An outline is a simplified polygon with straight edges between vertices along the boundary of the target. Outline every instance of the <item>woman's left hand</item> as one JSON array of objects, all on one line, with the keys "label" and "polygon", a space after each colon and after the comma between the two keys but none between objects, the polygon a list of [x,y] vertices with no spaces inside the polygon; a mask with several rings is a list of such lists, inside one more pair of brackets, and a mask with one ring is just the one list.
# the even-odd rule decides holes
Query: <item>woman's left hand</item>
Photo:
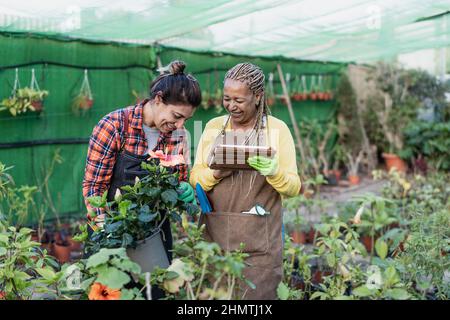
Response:
[{"label": "woman's left hand", "polygon": [[193,187],[188,183],[183,181],[183,182],[180,183],[180,188],[183,192],[180,194],[179,193],[178,199],[186,203],[194,203],[195,199],[195,195]]},{"label": "woman's left hand", "polygon": [[262,156],[254,156],[249,158],[248,158],[247,162],[251,167],[255,169],[263,175],[265,176],[269,176],[273,175],[277,172],[278,168],[278,162],[276,157],[272,159]]}]

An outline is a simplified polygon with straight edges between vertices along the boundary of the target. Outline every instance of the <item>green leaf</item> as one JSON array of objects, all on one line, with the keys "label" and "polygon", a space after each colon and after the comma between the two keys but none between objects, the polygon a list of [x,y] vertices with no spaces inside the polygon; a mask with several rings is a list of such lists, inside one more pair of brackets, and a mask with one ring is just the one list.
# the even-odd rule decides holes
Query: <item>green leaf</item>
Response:
[{"label": "green leaf", "polygon": [[48,280],[52,280],[56,277],[56,273],[50,268],[36,268],[36,270],[44,279]]},{"label": "green leaf", "polygon": [[375,249],[377,254],[381,259],[385,259],[387,255],[388,251],[388,247],[387,243],[380,238],[376,241],[375,245]]},{"label": "green leaf", "polygon": [[141,273],[141,269],[139,265],[136,263],[128,259],[122,259],[115,263],[114,264],[114,265],[123,271],[127,271],[132,273],[139,274]]},{"label": "green leaf", "polygon": [[131,280],[129,276],[124,272],[114,267],[109,267],[106,272],[99,274],[96,281],[101,283],[113,289],[120,289]]},{"label": "green leaf", "polygon": [[364,285],[359,287],[358,287],[353,290],[353,294],[359,297],[367,297],[372,295],[373,293],[373,291],[368,288],[366,288],[368,287]]},{"label": "green leaf", "polygon": [[122,242],[121,246],[124,248],[127,248],[129,245],[133,243],[133,238],[130,234],[126,233],[124,233],[122,237]]},{"label": "green leaf", "polygon": [[158,215],[158,213],[143,212],[139,214],[138,219],[140,221],[144,223],[147,223],[153,221]]},{"label": "green leaf", "polygon": [[89,258],[86,265],[86,268],[96,267],[97,266],[105,263],[109,261],[111,255],[117,255],[121,257],[127,257],[125,248],[110,249],[102,248],[99,252],[95,254],[90,257]]},{"label": "green leaf", "polygon": [[98,196],[94,196],[87,198],[88,201],[91,206],[95,208],[100,208],[105,206],[106,204],[107,203],[103,201],[102,197]]},{"label": "green leaf", "polygon": [[329,254],[327,254],[326,257],[327,264],[331,267],[335,267],[336,263],[336,259],[333,253]]},{"label": "green leaf", "polygon": [[113,223],[107,224],[105,224],[104,228],[106,233],[112,233],[116,232],[122,225],[123,223],[122,221],[118,221]]},{"label": "green leaf", "polygon": [[405,290],[400,288],[393,288],[395,289],[390,289],[386,291],[386,296],[396,300],[406,300],[410,298],[410,294]]},{"label": "green leaf", "polygon": [[8,243],[8,235],[4,234],[0,234],[0,243],[6,243],[4,244]]},{"label": "green leaf", "polygon": [[165,191],[161,194],[161,197],[163,201],[163,202],[172,206],[175,206],[177,202],[178,198],[178,195],[175,189],[170,189]]},{"label": "green leaf", "polygon": [[289,296],[289,289],[287,285],[285,283],[281,282],[280,282],[277,289],[277,295],[280,300],[288,300]]},{"label": "green leaf", "polygon": [[131,201],[129,200],[124,200],[119,203],[119,211],[121,216],[125,217],[127,214],[129,208],[131,204]]},{"label": "green leaf", "polygon": [[7,249],[3,247],[0,247],[0,256],[2,256],[6,254],[7,253]]}]

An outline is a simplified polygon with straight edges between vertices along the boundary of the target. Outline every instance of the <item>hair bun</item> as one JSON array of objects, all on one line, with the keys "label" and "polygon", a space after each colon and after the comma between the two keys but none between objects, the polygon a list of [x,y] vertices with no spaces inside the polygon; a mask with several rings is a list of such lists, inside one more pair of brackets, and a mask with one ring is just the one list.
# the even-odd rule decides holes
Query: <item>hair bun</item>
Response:
[{"label": "hair bun", "polygon": [[174,75],[179,74],[183,74],[186,64],[182,61],[177,60],[173,61],[169,64],[168,69],[169,73]]}]

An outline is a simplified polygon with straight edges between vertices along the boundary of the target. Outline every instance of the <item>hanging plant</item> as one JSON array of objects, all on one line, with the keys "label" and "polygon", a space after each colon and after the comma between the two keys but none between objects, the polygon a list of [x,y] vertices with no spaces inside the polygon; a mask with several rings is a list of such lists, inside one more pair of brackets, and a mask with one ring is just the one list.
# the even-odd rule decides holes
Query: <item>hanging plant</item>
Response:
[{"label": "hanging plant", "polygon": [[302,87],[301,80],[299,75],[297,75],[295,79],[295,81],[294,92],[291,97],[294,101],[302,101],[303,99],[302,91]]},{"label": "hanging plant", "polygon": [[92,108],[94,102],[91,89],[90,87],[88,75],[88,71],[89,70],[85,69],[84,74],[84,76],[81,88],[79,94],[73,99],[72,104],[72,110],[77,113],[81,110],[82,111],[86,111]]},{"label": "hanging plant", "polygon": [[318,98],[316,90],[316,76],[314,75],[311,76],[311,81],[309,97],[310,99],[315,101]]},{"label": "hanging plant", "polygon": [[20,83],[18,75],[18,70],[16,67],[16,74],[15,78],[14,87],[10,98],[4,99],[1,103],[0,111],[7,110],[14,116],[25,113],[29,111],[36,112],[40,113],[43,109],[43,101],[46,96],[48,96],[49,92],[44,90],[40,90],[37,81],[35,77],[35,71],[36,70],[32,69],[32,75],[30,87],[20,88]]},{"label": "hanging plant", "polygon": [[326,97],[327,99],[325,100],[332,100],[333,98],[333,94],[331,90],[331,86],[332,78],[333,77],[329,76],[325,79],[327,80],[326,83]]},{"label": "hanging plant", "polygon": [[323,79],[322,75],[319,75],[318,79],[318,83],[317,100],[323,101],[323,99],[324,101],[326,97],[324,88],[323,87]]},{"label": "hanging plant", "polygon": [[274,105],[275,103],[275,98],[273,82],[274,78],[274,74],[273,73],[269,73],[268,78],[268,89],[267,91],[268,93],[266,101],[269,107]]},{"label": "hanging plant", "polygon": [[[287,94],[290,95],[291,90],[290,85],[291,76],[290,73],[286,73],[285,79],[286,83]],[[284,94],[281,98],[281,102],[285,105],[287,105],[287,99]]]}]

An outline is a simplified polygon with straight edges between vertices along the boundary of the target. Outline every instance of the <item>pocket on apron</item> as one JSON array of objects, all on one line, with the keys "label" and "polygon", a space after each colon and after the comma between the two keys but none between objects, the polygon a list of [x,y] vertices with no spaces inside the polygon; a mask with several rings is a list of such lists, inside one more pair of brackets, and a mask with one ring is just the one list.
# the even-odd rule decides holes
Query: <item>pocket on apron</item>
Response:
[{"label": "pocket on apron", "polygon": [[232,251],[240,248],[241,243],[245,244],[243,252],[255,255],[263,255],[267,253],[269,249],[268,217],[248,214],[229,212],[217,212],[215,211],[208,214],[202,215],[202,224],[206,224],[205,231],[205,236],[207,240],[217,242],[221,248],[227,251]]}]

